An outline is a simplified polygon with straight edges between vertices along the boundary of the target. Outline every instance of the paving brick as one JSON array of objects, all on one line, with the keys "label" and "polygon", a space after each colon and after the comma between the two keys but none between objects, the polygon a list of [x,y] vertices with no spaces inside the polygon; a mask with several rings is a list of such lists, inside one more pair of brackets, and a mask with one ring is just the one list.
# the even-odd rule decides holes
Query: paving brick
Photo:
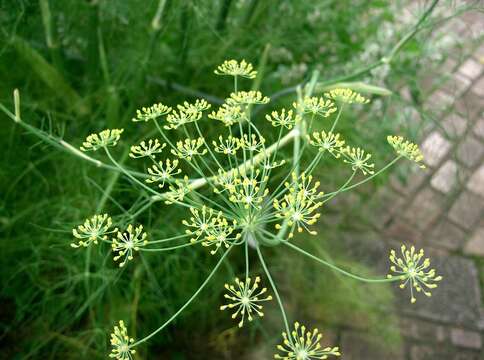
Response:
[{"label": "paving brick", "polygon": [[427,241],[431,244],[438,246],[443,247],[450,250],[456,250],[460,248],[464,243],[466,235],[464,231],[454,224],[447,219],[443,219],[433,228],[427,237]]},{"label": "paving brick", "polygon": [[338,240],[345,249],[347,249],[346,253],[350,258],[357,259],[357,262],[367,266],[377,273],[385,273],[388,269],[388,264],[389,244],[385,241],[385,237],[380,233],[372,231],[363,231],[352,231],[338,237]]},{"label": "paving brick", "polygon": [[[454,101],[454,97],[442,90],[438,90],[431,95],[428,99],[425,104],[425,108],[438,114],[440,114],[450,107]],[[452,90],[456,88],[455,86],[451,86]],[[433,75],[432,78],[436,78]]]},{"label": "paving brick", "polygon": [[410,351],[410,360],[480,360],[481,358],[479,352],[459,349],[454,348],[450,346],[446,346],[438,347],[430,345],[412,345]]},{"label": "paving brick", "polygon": [[[468,26],[477,24],[478,26],[479,24],[482,30],[482,24],[484,20],[484,16],[480,13],[476,11],[477,12],[467,12],[463,14],[462,15],[462,19],[465,23]],[[465,5],[475,3],[479,3],[472,0],[465,0],[461,1],[457,1],[459,2],[463,5]]]},{"label": "paving brick", "polygon": [[475,58],[481,61],[484,61],[484,45],[480,45],[478,48],[474,53]]},{"label": "paving brick", "polygon": [[482,343],[481,336],[479,332],[470,331],[458,328],[453,328],[451,331],[451,340],[453,344],[462,347],[473,349],[481,349]]},{"label": "paving brick", "polygon": [[451,160],[448,160],[436,171],[431,180],[431,185],[436,189],[444,193],[448,193],[455,187],[458,182],[458,168],[457,163]]},{"label": "paving brick", "polygon": [[484,139],[484,117],[480,118],[482,119],[477,120],[473,130],[474,134],[478,137],[482,139]]},{"label": "paving brick", "polygon": [[431,261],[431,265],[439,275],[443,276],[443,280],[439,283],[437,288],[432,289],[432,297],[427,297],[423,295],[417,297],[416,303],[411,304],[409,300],[410,295],[408,289],[403,290],[395,285],[395,292],[398,306],[404,314],[455,326],[462,326],[469,329],[478,329],[478,325],[480,320],[480,308],[481,304],[479,283],[477,270],[474,263],[470,260],[457,256],[447,256],[429,255]]},{"label": "paving brick", "polygon": [[471,237],[466,244],[464,248],[464,253],[469,255],[478,256],[484,256],[484,223],[476,229]]},{"label": "paving brick", "polygon": [[410,242],[416,244],[420,243],[422,240],[422,236],[421,232],[414,226],[401,218],[397,218],[389,224],[385,230],[385,234],[390,238],[400,241]]},{"label": "paving brick", "polygon": [[429,100],[430,95],[436,88],[437,87],[435,83],[438,78],[435,74],[423,73],[425,74],[421,74],[421,76],[419,80],[419,87],[423,98],[427,99],[426,103],[424,104],[426,109],[432,109],[432,105]]},{"label": "paving brick", "polygon": [[377,359],[381,359],[404,360],[405,358],[403,348],[398,347],[394,349],[388,348],[380,338],[373,338],[365,334],[354,332],[344,332],[342,336],[341,345],[341,351],[345,360]]},{"label": "paving brick", "polygon": [[411,106],[405,106],[403,109],[399,109],[395,116],[400,116],[402,123],[403,121],[403,126],[402,130],[405,131],[411,128],[418,128],[423,130],[430,125],[428,121],[424,121],[421,116],[419,112],[415,107]]},{"label": "paving brick", "polygon": [[457,69],[458,65],[457,61],[454,59],[450,57],[447,57],[445,60],[444,64],[441,65],[440,68],[444,73],[452,73]]},{"label": "paving brick", "polygon": [[444,210],[444,197],[436,192],[427,187],[420,191],[415,197],[405,212],[404,217],[412,224],[416,226],[421,230],[425,230],[429,225],[435,221]]},{"label": "paving brick", "polygon": [[474,92],[476,85],[474,85],[471,90],[467,92],[462,96],[455,101],[452,110],[462,115],[464,118],[473,120],[477,118],[480,114],[481,110],[484,106],[484,96]]},{"label": "paving brick", "polygon": [[416,191],[421,185],[425,180],[430,171],[412,166],[410,172],[403,174],[395,174],[391,176],[390,181],[390,185],[397,191],[403,194],[407,195],[412,193]]},{"label": "paving brick", "polygon": [[[484,18],[481,17],[480,22],[475,22],[470,25],[470,38],[474,40],[481,38],[482,39],[483,32],[484,32],[482,24],[484,23]],[[482,0],[480,0],[480,4],[482,5]],[[470,43],[469,45],[468,43],[468,47],[471,47]],[[480,14],[478,15],[483,15],[481,14]]]},{"label": "paving brick", "polygon": [[466,131],[469,124],[469,122],[458,114],[453,113],[447,117],[442,124],[444,130],[446,135],[452,139],[461,137]]},{"label": "paving brick", "polygon": [[409,317],[402,317],[399,319],[401,335],[408,339],[423,341],[439,342],[443,342],[447,341],[450,337],[449,330],[445,327],[441,325]]},{"label": "paving brick", "polygon": [[395,191],[390,188],[386,187],[380,189],[375,195],[368,203],[368,210],[367,214],[368,218],[377,228],[382,229],[387,222],[392,218],[394,214],[401,210],[405,202],[405,198],[400,195]]},{"label": "paving brick", "polygon": [[476,79],[482,73],[483,69],[483,68],[482,64],[472,58],[469,58],[459,67],[458,72],[463,75],[472,80]]},{"label": "paving brick", "polygon": [[451,19],[446,23],[441,28],[444,33],[444,34],[453,33],[453,34],[458,33],[460,34],[465,32],[467,27],[466,23],[459,17],[455,17]]},{"label": "paving brick", "polygon": [[467,229],[471,229],[477,221],[481,218],[481,214],[484,209],[484,200],[478,196],[468,191],[464,191],[458,198],[451,208],[449,212],[449,217],[451,220]]},{"label": "paving brick", "polygon": [[459,160],[468,167],[472,167],[478,163],[481,159],[481,158],[484,153],[484,145],[478,140],[472,136],[467,136],[458,147],[456,155],[458,160]]},{"label": "paving brick", "polygon": [[478,168],[470,178],[467,187],[471,191],[484,197],[484,164]]},{"label": "paving brick", "polygon": [[451,147],[451,143],[442,136],[441,134],[435,131],[430,134],[427,137],[423,142],[421,146],[421,150],[424,156],[424,161],[427,165],[431,166],[435,166],[439,164],[447,154]]},{"label": "paving brick", "polygon": [[473,92],[478,95],[484,97],[484,77],[482,77],[473,85],[472,90]]},{"label": "paving brick", "polygon": [[449,98],[442,98],[439,94],[441,101],[446,101],[446,105],[447,107],[452,105],[454,101],[454,97],[458,97],[459,96],[468,90],[471,85],[472,81],[465,76],[459,73],[454,73],[446,82],[441,88],[446,93],[453,95]]}]

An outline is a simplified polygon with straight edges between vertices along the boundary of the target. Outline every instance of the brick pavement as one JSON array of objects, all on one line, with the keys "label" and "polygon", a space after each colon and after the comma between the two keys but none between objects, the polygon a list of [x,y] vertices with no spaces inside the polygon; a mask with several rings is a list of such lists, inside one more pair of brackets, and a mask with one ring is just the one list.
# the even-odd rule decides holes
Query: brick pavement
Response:
[{"label": "brick pavement", "polygon": [[[369,202],[366,213],[372,213],[370,220],[374,230],[373,236],[388,245],[383,250],[400,243],[412,243],[426,251],[432,259],[432,264],[445,278],[430,298],[419,299],[416,304],[410,304],[399,288],[395,290],[396,307],[400,320],[400,330],[404,341],[398,347],[390,349],[378,344],[378,340],[356,330],[346,329],[339,334],[343,351],[342,359],[377,360],[384,359],[425,360],[484,359],[484,310],[481,284],[484,284],[484,201],[484,45],[481,41],[481,45],[471,51],[459,51],[444,64],[444,71],[448,72],[447,81],[436,87],[429,82],[424,85],[429,92],[423,107],[426,116],[433,120],[431,127],[426,126],[420,142],[427,166],[426,170],[415,169],[405,178],[396,170],[387,187],[378,191]],[[451,30],[466,37],[469,31],[480,31],[484,35],[484,14],[469,14],[446,26],[447,31]],[[359,234],[354,234],[354,244],[363,241]],[[402,96],[408,93],[408,89],[402,89]],[[382,251],[379,256],[386,259],[386,254]]]}]

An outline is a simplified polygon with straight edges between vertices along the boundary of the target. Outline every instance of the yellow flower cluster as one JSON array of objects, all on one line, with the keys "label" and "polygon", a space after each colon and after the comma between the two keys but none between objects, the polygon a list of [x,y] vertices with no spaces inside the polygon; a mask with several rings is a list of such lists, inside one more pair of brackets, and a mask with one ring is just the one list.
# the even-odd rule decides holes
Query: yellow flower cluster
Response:
[{"label": "yellow flower cluster", "polygon": [[204,144],[204,139],[200,137],[196,139],[188,139],[188,138],[183,141],[178,141],[176,145],[177,149],[172,149],[171,152],[174,155],[182,159],[189,161],[191,161],[194,156],[201,156],[207,153],[207,149],[200,149]]},{"label": "yellow flower cluster", "polygon": [[261,104],[266,104],[271,100],[267,97],[262,95],[261,91],[238,91],[238,92],[230,94],[230,98],[226,99],[226,103],[230,106],[246,105]]},{"label": "yellow flower cluster", "polygon": [[238,232],[234,234],[235,228],[237,224],[235,220],[230,223],[226,219],[221,216],[216,216],[212,221],[211,225],[205,231],[206,235],[204,239],[201,243],[202,246],[209,247],[214,246],[215,248],[209,252],[213,255],[216,254],[221,247],[229,248],[232,243],[241,238],[241,234]]},{"label": "yellow flower cluster", "polygon": [[222,65],[218,66],[214,73],[218,75],[222,75],[237,76],[243,77],[251,79],[256,78],[257,72],[253,70],[252,64],[248,63],[244,60],[240,62],[233,60],[226,60]]},{"label": "yellow flower cluster", "polygon": [[374,173],[374,164],[369,162],[372,156],[371,154],[367,153],[362,149],[358,147],[357,148],[348,146],[340,152],[344,158],[343,162],[350,164],[353,170],[355,171],[359,170],[365,175]]},{"label": "yellow flower cluster", "polygon": [[242,111],[241,107],[237,105],[232,106],[226,103],[225,103],[215,111],[208,115],[209,118],[220,121],[226,126],[231,126],[238,122],[245,121],[247,117],[244,111]]},{"label": "yellow flower cluster", "polygon": [[113,252],[118,254],[114,257],[114,261],[122,260],[118,266],[123,267],[126,263],[128,261],[133,259],[133,251],[139,251],[140,247],[142,247],[148,244],[147,239],[146,241],[147,233],[142,231],[144,226],[140,225],[135,228],[133,225],[129,224],[126,230],[122,232],[120,231],[117,232],[117,237],[113,239],[112,246]]},{"label": "yellow flower cluster", "polygon": [[401,136],[388,136],[387,139],[388,143],[394,148],[397,154],[402,156],[418,164],[420,168],[425,168],[425,165],[421,163],[423,160],[423,156],[418,146],[410,141],[406,140]]},{"label": "yellow flower cluster", "polygon": [[161,153],[164,148],[166,147],[166,143],[161,144],[158,139],[150,139],[147,141],[141,141],[139,145],[135,146],[131,146],[131,151],[129,156],[133,158],[139,158],[146,157],[155,158],[155,154]]},{"label": "yellow flower cluster", "polygon": [[365,104],[369,102],[369,99],[365,98],[360,94],[348,88],[338,88],[331,90],[325,94],[325,96],[339,102],[350,104],[356,103],[359,104]]},{"label": "yellow flower cluster", "polygon": [[174,183],[169,185],[169,192],[165,193],[166,197],[165,204],[170,204],[182,202],[187,194],[191,192],[192,188],[191,187],[190,182],[187,176],[184,176],[183,180],[175,180]]},{"label": "yellow flower cluster", "polygon": [[196,242],[203,236],[208,234],[209,230],[219,223],[219,220],[222,219],[222,211],[216,212],[211,208],[206,207],[208,206],[203,205],[201,209],[199,209],[192,207],[189,209],[193,217],[190,217],[190,221],[184,220],[181,222],[190,229],[186,229],[186,233],[194,237],[189,240],[193,243]]},{"label": "yellow flower cluster", "polygon": [[283,344],[276,347],[281,353],[281,355],[277,354],[273,357],[276,359],[289,360],[313,360],[326,359],[330,356],[339,356],[341,355],[338,347],[329,347],[323,348],[320,344],[320,342],[322,335],[317,328],[311,331],[306,329],[304,325],[301,326],[297,321],[294,325],[294,330],[289,334],[283,331]]},{"label": "yellow flower cluster", "polygon": [[82,247],[88,247],[91,243],[98,244],[98,240],[107,240],[109,234],[116,232],[118,228],[111,229],[112,223],[112,219],[106,213],[101,215],[95,215],[90,218],[86,219],[84,223],[78,226],[72,230],[73,236],[79,240],[77,244],[73,243],[70,245],[75,248]]},{"label": "yellow flower cluster", "polygon": [[[312,235],[316,235],[317,232],[309,229],[309,226],[314,225],[321,215],[315,211],[323,205],[320,199],[324,193],[318,191],[320,183],[316,182],[311,185],[313,178],[302,173],[299,179],[297,175],[293,172],[292,177],[293,181],[290,183],[286,181],[285,186],[288,191],[284,196],[282,200],[276,199],[273,200],[273,206],[277,211],[275,216],[286,220],[289,226],[296,228],[299,233],[305,230]],[[275,229],[280,229],[281,225],[277,224]],[[293,237],[293,230],[291,230],[289,237]]]},{"label": "yellow flower cluster", "polygon": [[222,153],[226,155],[230,155],[231,156],[236,155],[237,150],[239,149],[241,145],[241,141],[237,138],[230,135],[225,139],[221,136],[219,136],[219,142],[213,141],[214,150],[219,153]]},{"label": "yellow flower cluster", "polygon": [[104,148],[110,146],[116,146],[118,141],[119,141],[120,137],[124,130],[122,129],[107,129],[98,133],[92,134],[87,137],[80,148],[81,150],[86,152],[89,151],[95,151],[101,148]]},{"label": "yellow flower cluster", "polygon": [[179,160],[175,159],[175,160],[166,159],[165,162],[161,161],[153,165],[147,169],[148,173],[151,176],[145,180],[148,183],[160,183],[157,185],[161,188],[163,188],[166,182],[172,179],[173,175],[177,175],[177,174],[181,173],[181,169],[178,169]]},{"label": "yellow flower cluster", "polygon": [[111,336],[110,342],[112,347],[112,350],[109,357],[119,360],[132,360],[133,356],[132,355],[136,353],[136,350],[132,349],[131,345],[135,340],[127,335],[127,329],[123,321],[119,321],[119,326],[114,326],[114,330]]},{"label": "yellow flower cluster", "polygon": [[249,322],[253,320],[253,314],[262,317],[265,315],[262,311],[263,306],[259,303],[272,300],[272,296],[268,295],[261,297],[263,295],[267,292],[267,288],[259,289],[260,277],[257,276],[252,284],[251,278],[246,278],[245,281],[241,281],[237,278],[235,278],[235,286],[233,285],[225,284],[225,289],[229,291],[229,293],[224,295],[225,298],[230,301],[227,305],[220,306],[220,310],[233,309],[236,311],[232,314],[232,319],[235,319],[240,316],[240,320],[237,326],[242,327],[246,318]]},{"label": "yellow flower cluster", "polygon": [[428,297],[432,296],[429,290],[437,288],[436,282],[442,281],[442,276],[437,276],[435,269],[430,269],[430,258],[424,258],[424,250],[416,251],[415,247],[411,246],[409,250],[405,245],[401,245],[401,257],[398,257],[395,250],[391,250],[389,258],[393,265],[389,268],[393,273],[386,276],[391,280],[394,276],[402,281],[400,288],[404,289],[408,284],[411,291],[411,302],[415,304],[416,300],[413,290],[415,289],[417,293],[421,292]]},{"label": "yellow flower cluster", "polygon": [[244,176],[241,178],[236,177],[233,182],[230,188],[231,195],[229,200],[235,203],[239,203],[243,205],[245,209],[253,208],[256,209],[260,209],[260,206],[266,196],[268,195],[269,191],[268,189],[261,189],[261,184],[266,183],[268,179],[267,177],[263,178],[259,181],[257,178],[260,172],[257,170],[253,176]]},{"label": "yellow flower cluster", "polygon": [[137,110],[136,117],[131,120],[134,122],[154,120],[161,116],[165,115],[171,112],[172,108],[161,103],[157,103],[149,107],[144,107],[139,110]]},{"label": "yellow flower cluster", "polygon": [[294,111],[290,110],[286,112],[286,109],[282,109],[280,112],[274,111],[270,115],[266,115],[266,119],[275,127],[280,126],[284,127],[288,129],[292,129],[295,124],[296,123],[301,121],[301,117],[298,115],[293,116],[293,112]]},{"label": "yellow flower cluster", "polygon": [[339,158],[341,155],[345,141],[340,138],[340,134],[334,134],[331,132],[320,131],[322,132],[313,132],[312,137],[309,135],[307,135],[307,139],[311,145],[318,147],[320,152],[324,152],[327,151],[331,154],[336,158]]},{"label": "yellow flower cluster", "polygon": [[293,103],[293,107],[302,113],[307,113],[315,115],[319,115],[323,117],[327,117],[336,112],[337,108],[332,100],[328,99],[324,99],[323,97],[305,97],[302,102],[303,103],[295,102]]}]

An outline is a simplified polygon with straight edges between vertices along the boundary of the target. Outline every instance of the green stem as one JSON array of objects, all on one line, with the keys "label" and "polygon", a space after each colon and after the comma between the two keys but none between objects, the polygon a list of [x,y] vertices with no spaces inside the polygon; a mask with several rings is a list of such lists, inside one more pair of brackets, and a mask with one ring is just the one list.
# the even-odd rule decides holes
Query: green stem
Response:
[{"label": "green stem", "polygon": [[192,246],[198,244],[203,241],[196,241],[198,242],[193,242],[187,243],[180,245],[170,247],[162,248],[140,248],[140,251],[153,252],[158,252],[169,251],[181,248]]},{"label": "green stem", "polygon": [[384,64],[391,62],[395,56],[407,42],[411,40],[421,28],[422,23],[430,16],[433,11],[439,0],[434,0],[427,10],[421,16],[417,23],[390,51],[388,55],[383,57],[377,61],[356,71],[353,73],[348,75],[335,78],[326,81],[317,85],[322,87],[344,81],[350,80],[358,77],[365,74],[378,67]]},{"label": "green stem", "polygon": [[[302,116],[302,120],[296,124],[294,128],[290,133],[294,132],[298,133],[294,140],[293,155],[293,170],[296,174],[297,178],[299,178],[300,168],[300,161],[302,154],[300,147],[300,142],[301,136],[305,133],[307,126],[303,117]],[[270,245],[276,245],[281,242],[286,233],[288,227],[287,220],[285,220],[282,225],[276,236],[266,244]],[[314,71],[312,75],[311,79],[307,86],[305,90],[305,95],[310,97],[313,92],[319,76],[319,71]],[[297,87],[298,101],[301,105],[303,99],[301,87]]]},{"label": "green stem", "polygon": [[343,102],[339,108],[339,110],[336,118],[329,132],[333,132],[336,127],[337,124],[339,120],[343,110],[344,106]]},{"label": "green stem", "polygon": [[[150,175],[121,168],[107,164],[89,156],[83,152],[77,149],[68,143],[61,139],[44,132],[22,121],[20,117],[13,114],[2,104],[0,104],[0,109],[9,117],[28,131],[50,144],[58,148],[93,164],[99,167],[120,172],[141,178],[148,178]],[[294,129],[280,139],[279,144],[275,143],[268,147],[265,153],[260,153],[254,157],[254,164],[261,162],[264,158],[291,142],[295,138],[301,135],[299,132]],[[207,178],[200,178],[192,180],[190,184],[192,189],[197,189],[206,185],[208,183]],[[232,172],[240,172],[248,166],[249,166],[250,162],[246,162],[227,171]],[[165,194],[156,193],[152,198],[157,201],[165,199]],[[215,180],[215,177],[211,177],[210,180]],[[155,192],[150,189],[152,193]]]},{"label": "green stem", "polygon": [[424,12],[413,29],[396,44],[390,52],[388,56],[382,59],[382,62],[391,62],[394,57],[407,42],[411,40],[411,39],[420,29],[423,22],[430,16],[437,4],[438,4],[439,0],[434,0],[427,10]]},{"label": "green stem", "polygon": [[[340,189],[337,191],[338,193],[350,190],[363,184],[369,181],[380,174],[386,170],[394,164],[400,159],[402,158],[402,155],[400,155],[394,159],[384,167],[369,177],[368,177],[363,180],[348,187]],[[333,195],[337,192],[333,192],[323,195],[323,197],[333,197]]]},{"label": "green stem", "polygon": [[[119,172],[115,172],[117,173],[113,173],[100,200],[97,205],[96,209],[96,213],[101,213],[106,205],[108,199],[113,190],[116,183],[119,179]],[[86,293],[86,298],[89,298],[91,295],[91,290],[90,279],[92,275],[90,270],[91,266],[92,247],[88,247],[85,257],[84,272],[84,285]],[[92,306],[89,302],[89,310],[90,316],[94,317],[94,313],[92,310]],[[124,160],[125,156],[122,158],[124,162]]]},{"label": "green stem", "polygon": [[332,193],[333,194],[323,201],[323,204],[329,201],[343,191],[344,191],[345,187],[352,181],[356,173],[356,169],[349,178],[337,191]]},{"label": "green stem", "polygon": [[163,15],[167,2],[167,0],[160,0],[154,17],[152,20],[151,25],[153,30],[158,32],[161,28],[161,19]]},{"label": "green stem", "polygon": [[[21,126],[30,133],[38,137],[47,143],[63,151],[67,152],[93,164],[98,167],[104,168],[120,172],[124,172],[114,166],[112,166],[89,156],[85,153],[79,150],[63,140],[26,123],[20,117],[20,107],[17,101],[15,105],[18,112],[16,111],[17,116],[13,114],[2,104],[0,104],[0,109],[10,118]],[[142,178],[148,178],[148,175],[139,172],[128,170],[124,170],[135,176]],[[16,94],[15,98],[18,98],[18,91],[13,93]]]},{"label": "green stem", "polygon": [[157,329],[147,336],[136,342],[129,347],[132,348],[142,343],[145,342],[154,336],[162,330],[168,325],[187,307],[188,307],[191,302],[195,299],[208,283],[221,265],[226,257],[229,253],[233,246],[232,244],[222,256],[206,279],[196,291],[178,311],[174,314],[163,324]]},{"label": "green stem", "polygon": [[143,183],[137,179],[120,165],[112,156],[110,152],[107,147],[103,147],[106,153],[109,158],[118,169],[134,182],[136,183],[149,192],[157,196],[162,196],[162,194],[155,191],[147,186]]},{"label": "green stem", "polygon": [[249,257],[248,240],[246,237],[245,242],[245,253],[246,271],[246,279],[248,278],[249,274]]},{"label": "green stem", "polygon": [[274,282],[268,269],[265,262],[259,246],[257,245],[256,249],[262,266],[270,283],[273,290],[281,311],[283,318],[284,324],[288,335],[290,332],[288,321],[287,318],[282,301],[276,287]]},{"label": "green stem", "polygon": [[192,235],[188,234],[181,234],[183,235],[179,235],[167,238],[150,241],[149,240],[149,244],[162,243],[175,240],[187,237]]},{"label": "green stem", "polygon": [[365,278],[351,273],[342,269],[331,263],[319,258],[289,242],[284,242],[284,244],[290,247],[308,257],[314,260],[327,266],[336,271],[356,280],[357,280],[369,283],[380,283],[395,282],[401,279],[394,277],[390,279],[386,278],[374,279]]}]

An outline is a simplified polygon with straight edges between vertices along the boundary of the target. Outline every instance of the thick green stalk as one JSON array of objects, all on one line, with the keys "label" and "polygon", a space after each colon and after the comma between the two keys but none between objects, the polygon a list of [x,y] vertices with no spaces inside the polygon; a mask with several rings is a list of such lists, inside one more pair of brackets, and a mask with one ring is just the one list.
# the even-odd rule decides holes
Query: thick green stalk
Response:
[{"label": "thick green stalk", "polygon": [[[20,106],[15,102],[16,114],[12,114],[3,104],[0,104],[0,109],[10,118],[21,126],[30,133],[38,137],[47,143],[61,150],[76,156],[85,161],[89,162],[97,167],[113,170],[119,172],[123,172],[118,168],[91,157],[60,138],[52,135],[26,123],[20,118]],[[147,174],[124,169],[132,175],[143,178],[148,178]],[[14,93],[14,98],[16,98],[15,94],[17,93],[18,98],[18,89]]]},{"label": "thick green stalk", "polygon": [[[305,135],[307,127],[304,117],[302,117],[302,120],[296,124],[294,128],[288,135],[294,131],[297,135],[294,140],[293,157],[293,165],[294,171],[299,178],[300,167],[299,163],[302,155],[300,150],[300,141],[301,137]],[[270,246],[278,244],[286,234],[288,227],[287,219],[285,220],[281,226],[276,236],[271,240],[266,240],[266,244]],[[319,71],[314,71],[310,81],[307,86],[305,90],[305,96],[311,96],[313,92],[319,76]],[[299,86],[297,90],[298,94],[298,101],[300,104],[303,100],[302,91]]]},{"label": "thick green stalk", "polygon": [[167,0],[160,0],[154,17],[152,20],[151,25],[153,30],[158,32],[161,28],[161,21],[167,2]]}]

